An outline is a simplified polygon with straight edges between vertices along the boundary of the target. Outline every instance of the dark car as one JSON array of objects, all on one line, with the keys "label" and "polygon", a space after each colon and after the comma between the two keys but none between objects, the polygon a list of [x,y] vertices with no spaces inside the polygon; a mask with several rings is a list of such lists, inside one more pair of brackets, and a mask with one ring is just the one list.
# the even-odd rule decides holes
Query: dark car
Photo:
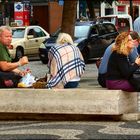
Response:
[{"label": "dark car", "polygon": [[[78,47],[80,50],[83,56],[86,63],[89,59],[102,57],[106,48],[113,42],[118,34],[119,34],[116,28],[113,24],[109,22],[105,23],[99,23],[92,21],[85,21],[83,22],[76,22],[75,26],[74,37],[74,45]],[[60,31],[56,33],[58,34],[53,35],[42,44],[39,49],[40,58],[43,63],[47,63],[48,61],[48,50],[52,47],[50,46],[54,45],[58,35]]]},{"label": "dark car", "polygon": [[52,45],[55,45],[55,42],[57,38],[59,33],[61,32],[61,28],[59,28],[55,33],[51,35],[51,37],[47,39],[40,45],[39,50],[39,54],[40,60],[41,60],[43,64],[47,64],[48,62],[48,52]]},{"label": "dark car", "polygon": [[119,34],[116,28],[112,23],[108,22],[100,23],[86,24],[82,22],[80,24],[80,22],[76,24],[75,29],[75,37],[79,38],[80,41],[76,40],[74,41],[77,42],[77,47],[79,48],[83,55],[85,61],[86,63],[89,59],[102,57],[106,48],[112,43],[113,43],[118,34]]}]

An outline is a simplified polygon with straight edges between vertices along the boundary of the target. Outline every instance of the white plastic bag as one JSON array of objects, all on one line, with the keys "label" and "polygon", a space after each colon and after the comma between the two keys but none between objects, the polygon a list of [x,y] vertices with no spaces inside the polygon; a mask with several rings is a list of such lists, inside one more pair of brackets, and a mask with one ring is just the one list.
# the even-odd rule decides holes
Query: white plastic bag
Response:
[{"label": "white plastic bag", "polygon": [[27,73],[24,77],[23,76],[18,84],[18,87],[32,87],[33,83],[37,82],[36,81],[35,78],[31,73]]}]

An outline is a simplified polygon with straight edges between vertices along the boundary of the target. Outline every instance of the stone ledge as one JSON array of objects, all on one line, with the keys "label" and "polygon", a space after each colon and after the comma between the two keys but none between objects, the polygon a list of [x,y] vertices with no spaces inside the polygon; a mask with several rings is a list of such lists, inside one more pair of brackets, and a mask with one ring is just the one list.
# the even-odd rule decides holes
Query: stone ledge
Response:
[{"label": "stone ledge", "polygon": [[78,114],[109,115],[118,115],[136,112],[138,111],[137,104],[137,92],[130,93],[119,90],[100,90],[74,89],[51,89],[53,90],[45,89],[1,89],[0,92],[0,113],[40,113],[61,114]]},{"label": "stone ledge", "polygon": [[120,119],[122,120],[129,121],[133,121],[140,120],[140,113],[126,113],[128,114],[123,114]]}]

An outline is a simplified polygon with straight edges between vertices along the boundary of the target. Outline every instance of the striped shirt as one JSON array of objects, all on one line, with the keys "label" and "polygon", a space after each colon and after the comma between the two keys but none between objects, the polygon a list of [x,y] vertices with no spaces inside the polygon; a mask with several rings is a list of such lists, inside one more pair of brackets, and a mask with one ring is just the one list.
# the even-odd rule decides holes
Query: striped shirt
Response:
[{"label": "striped shirt", "polygon": [[69,44],[59,45],[58,44],[56,45],[51,47],[51,48],[48,54],[49,61],[48,63],[48,67],[50,71],[50,78],[48,82],[47,87],[50,88],[54,87],[59,84],[62,84],[63,86],[68,82],[78,76],[79,78],[84,73],[85,69],[85,64],[83,58],[79,49],[79,48]]}]

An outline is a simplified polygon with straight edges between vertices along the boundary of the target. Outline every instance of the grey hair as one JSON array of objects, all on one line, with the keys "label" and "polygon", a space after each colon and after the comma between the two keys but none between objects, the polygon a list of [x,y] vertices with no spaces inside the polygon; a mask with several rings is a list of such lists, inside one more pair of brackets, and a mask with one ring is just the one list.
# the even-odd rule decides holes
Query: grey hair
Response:
[{"label": "grey hair", "polygon": [[10,31],[12,34],[12,31],[10,27],[11,26],[0,26],[0,36],[2,32],[6,30]]},{"label": "grey hair", "polygon": [[59,33],[58,37],[56,41],[57,44],[65,44],[66,43],[73,44],[73,41],[70,35],[66,33]]}]

